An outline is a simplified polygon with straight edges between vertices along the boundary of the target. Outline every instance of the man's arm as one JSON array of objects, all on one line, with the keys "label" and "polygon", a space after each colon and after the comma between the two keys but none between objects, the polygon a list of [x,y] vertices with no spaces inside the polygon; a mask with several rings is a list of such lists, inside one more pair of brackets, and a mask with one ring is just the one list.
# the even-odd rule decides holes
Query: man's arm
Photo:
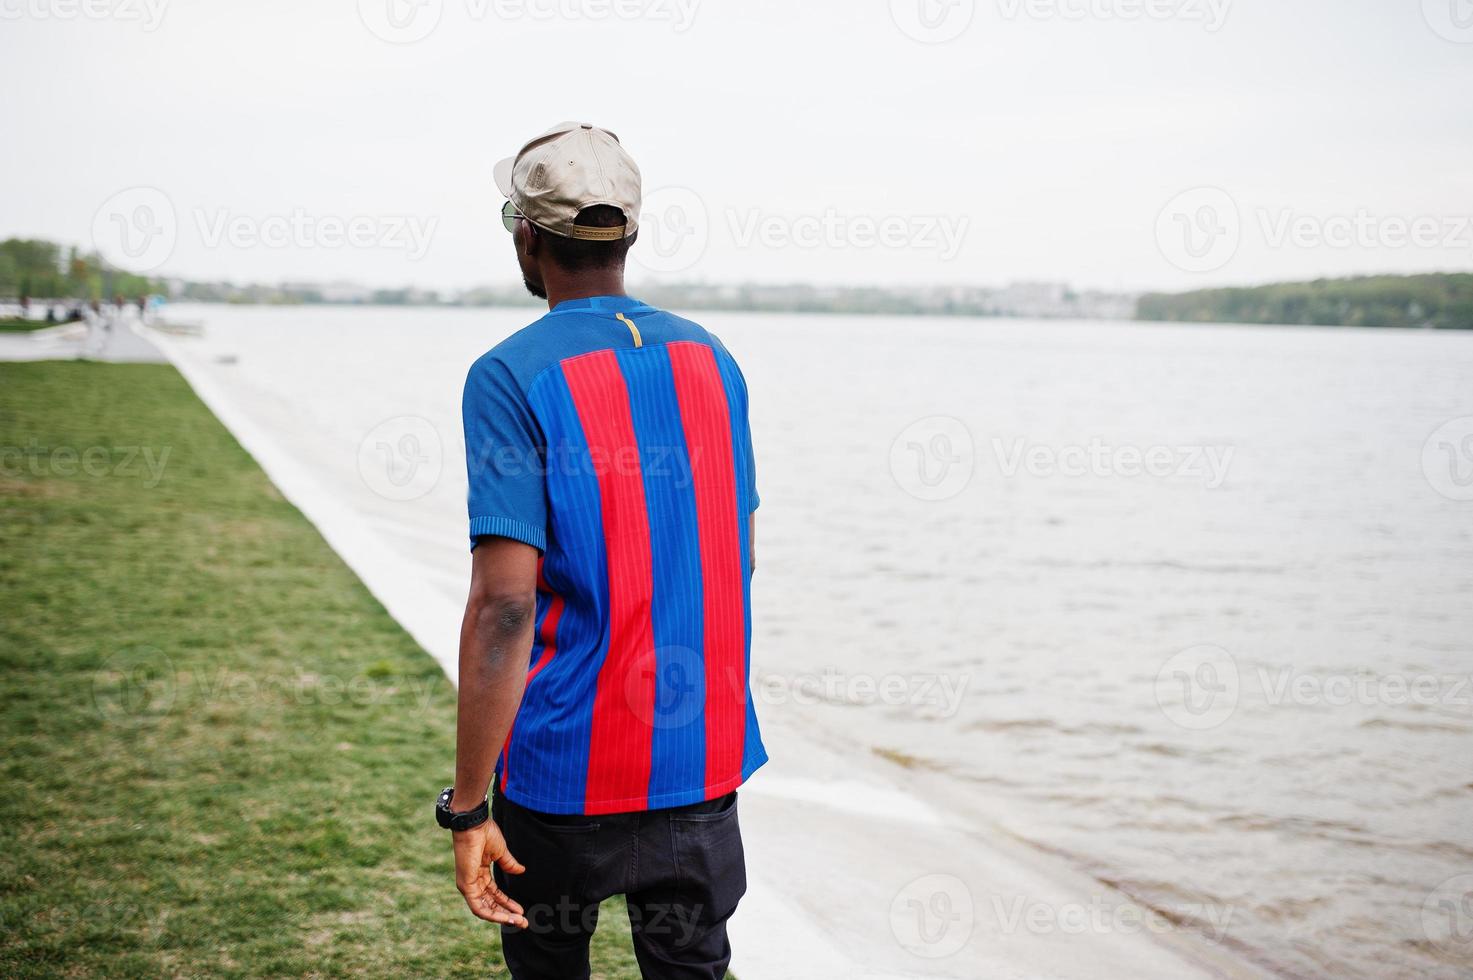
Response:
[{"label": "man's arm", "polygon": [[[501,537],[486,537],[473,551],[471,585],[461,631],[455,791],[450,804],[451,811],[462,812],[478,807],[487,794],[497,756],[505,742],[522,697],[529,661],[534,628],[537,548]],[[508,851],[500,829],[490,820],[477,827],[454,835],[457,886],[474,914],[489,921],[524,926],[523,908],[496,887],[489,868],[493,860],[508,874],[519,874],[525,869]]]}]

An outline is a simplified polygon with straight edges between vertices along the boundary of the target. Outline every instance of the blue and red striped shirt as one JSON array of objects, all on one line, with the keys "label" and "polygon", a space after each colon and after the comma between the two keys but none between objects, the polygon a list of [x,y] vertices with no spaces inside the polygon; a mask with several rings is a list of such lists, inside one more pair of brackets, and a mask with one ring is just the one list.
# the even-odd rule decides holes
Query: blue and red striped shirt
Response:
[{"label": "blue and red striped shirt", "polygon": [[697,324],[623,296],[566,301],[480,358],[469,371],[463,401],[472,546],[486,534],[514,538],[541,550],[533,650],[525,693],[496,770],[500,793],[523,806],[548,813],[599,814],[671,807],[720,797],[738,786],[766,761],[749,686],[751,516],[758,504],[745,382],[735,361],[716,338]]}]

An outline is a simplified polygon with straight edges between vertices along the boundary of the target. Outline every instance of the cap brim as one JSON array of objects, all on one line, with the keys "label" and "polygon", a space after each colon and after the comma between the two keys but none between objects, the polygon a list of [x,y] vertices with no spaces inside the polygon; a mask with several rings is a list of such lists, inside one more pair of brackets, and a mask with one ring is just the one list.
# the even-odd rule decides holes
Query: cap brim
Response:
[{"label": "cap brim", "polygon": [[512,177],[515,164],[515,157],[499,161],[493,169],[493,178],[501,194],[509,200],[512,196]]}]

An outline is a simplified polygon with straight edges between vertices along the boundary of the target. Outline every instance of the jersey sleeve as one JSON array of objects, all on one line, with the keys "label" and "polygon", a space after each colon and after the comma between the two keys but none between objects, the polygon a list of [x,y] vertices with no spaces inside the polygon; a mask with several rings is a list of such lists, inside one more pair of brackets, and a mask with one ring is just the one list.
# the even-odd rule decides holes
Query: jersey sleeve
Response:
[{"label": "jersey sleeve", "polygon": [[548,514],[545,480],[545,448],[541,431],[525,394],[506,365],[490,356],[478,360],[467,375],[462,404],[468,483],[469,537],[472,551],[480,539],[487,536],[507,537],[546,551]]}]

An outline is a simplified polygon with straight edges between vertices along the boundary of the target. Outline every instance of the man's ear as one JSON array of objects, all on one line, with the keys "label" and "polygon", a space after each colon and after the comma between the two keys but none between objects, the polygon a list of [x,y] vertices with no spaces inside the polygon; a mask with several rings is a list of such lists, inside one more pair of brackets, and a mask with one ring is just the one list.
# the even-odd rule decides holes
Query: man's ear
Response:
[{"label": "man's ear", "polygon": [[536,256],[540,249],[540,235],[535,225],[526,220],[520,220],[518,224],[518,233],[521,239],[524,252],[529,256]]}]

